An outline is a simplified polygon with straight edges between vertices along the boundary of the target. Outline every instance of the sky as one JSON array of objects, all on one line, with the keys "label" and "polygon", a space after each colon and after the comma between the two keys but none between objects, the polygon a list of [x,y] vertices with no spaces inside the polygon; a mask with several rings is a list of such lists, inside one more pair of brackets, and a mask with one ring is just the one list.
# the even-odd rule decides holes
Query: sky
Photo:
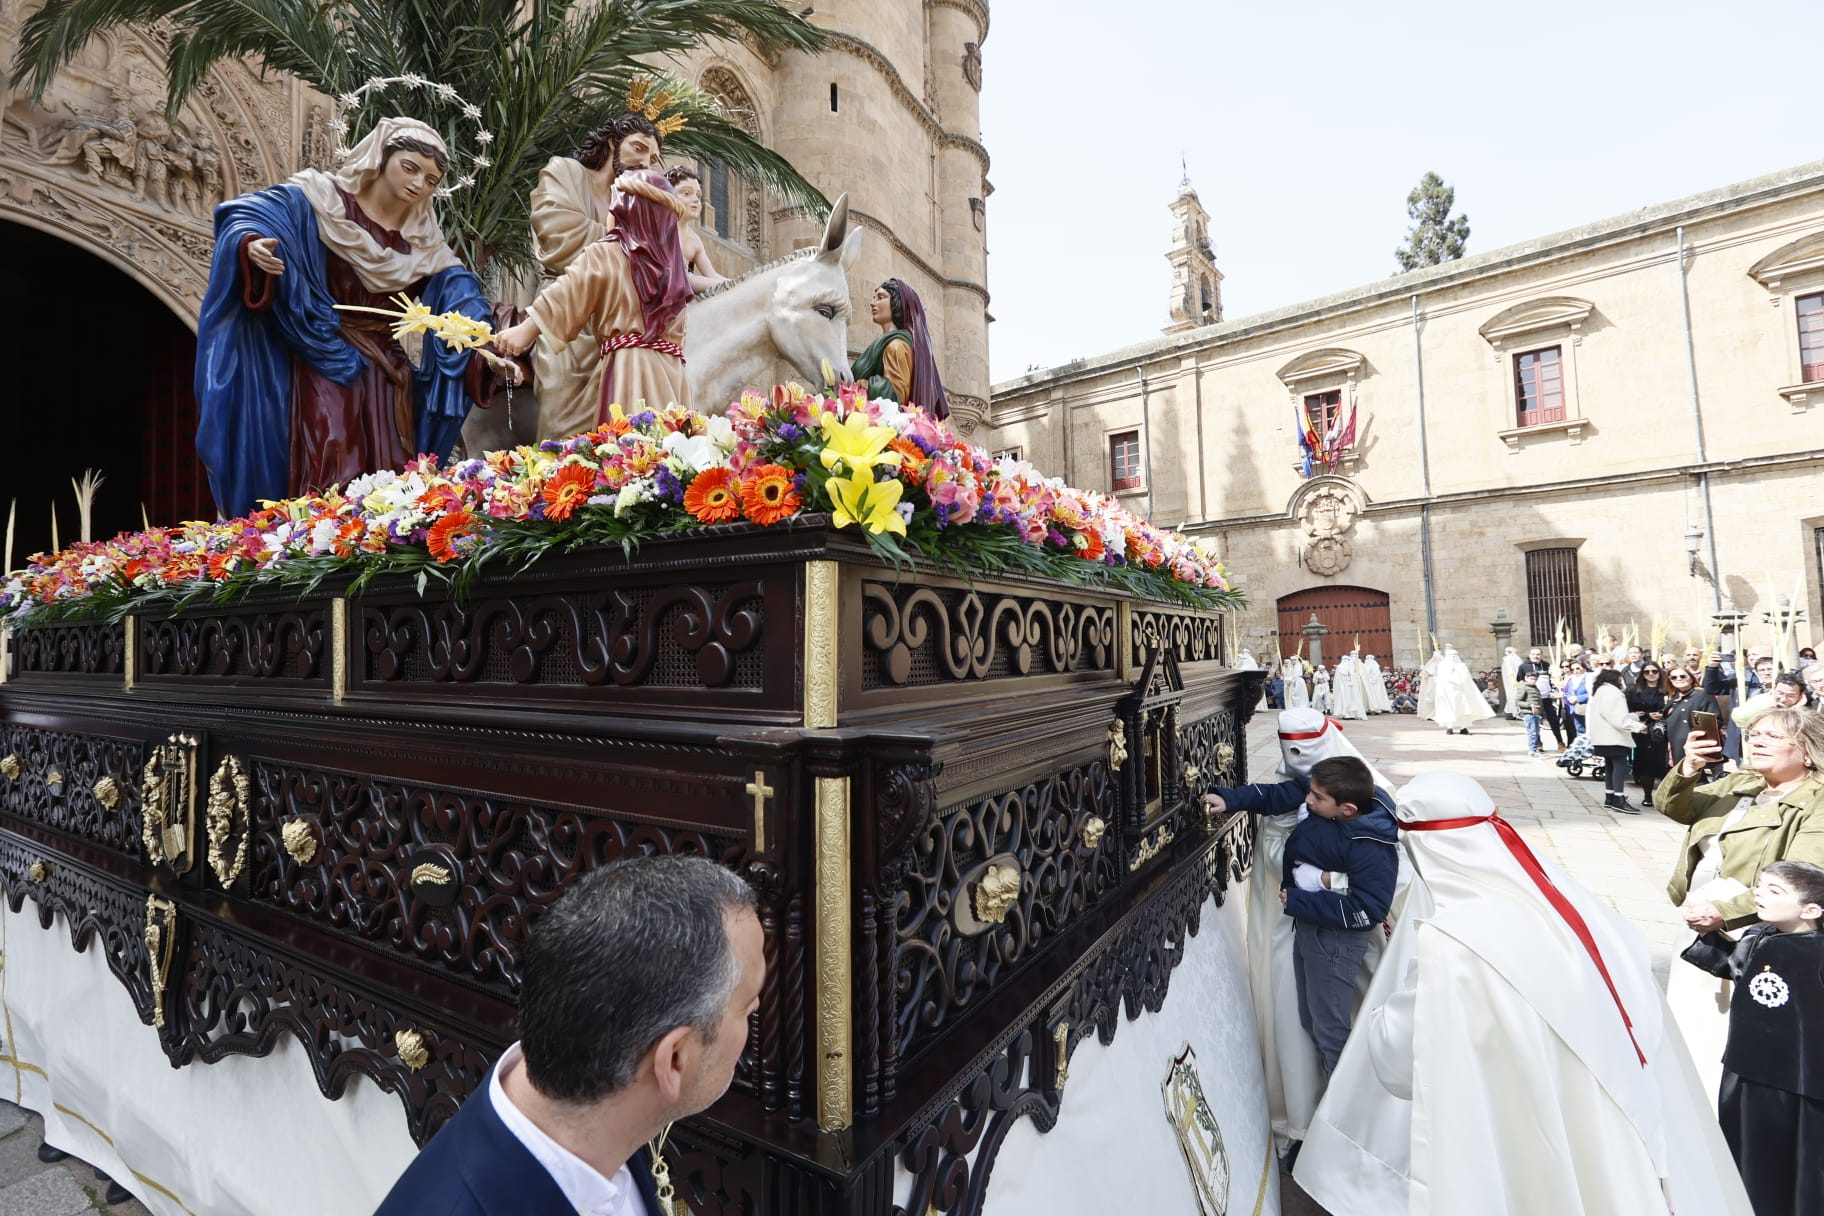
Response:
[{"label": "sky", "polygon": [[1538,0],[1526,5],[1316,1],[1240,4],[1226,0],[993,0],[984,57],[983,138],[992,159],[988,223],[991,375],[994,381],[1156,337],[1168,322],[1170,211],[1181,177],[1181,154],[1209,220],[1229,320],[1387,278],[1409,225],[1404,198],[1428,169],[1451,183],[1471,226],[1470,255],[1824,158],[1816,88],[1806,65],[1824,37],[1824,4],[1816,0],[1752,0],[1736,5],[1668,0]]}]

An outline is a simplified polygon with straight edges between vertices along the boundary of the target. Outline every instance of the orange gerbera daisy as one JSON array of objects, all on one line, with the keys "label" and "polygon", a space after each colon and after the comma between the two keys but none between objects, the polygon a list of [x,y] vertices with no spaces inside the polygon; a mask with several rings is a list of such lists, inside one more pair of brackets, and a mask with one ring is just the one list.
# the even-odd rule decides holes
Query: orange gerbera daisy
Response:
[{"label": "orange gerbera daisy", "polygon": [[457,559],[462,555],[455,546],[458,539],[473,532],[477,522],[474,516],[466,511],[458,510],[443,515],[428,531],[426,542],[430,553],[441,563]]},{"label": "orange gerbera daisy", "polygon": [[753,470],[750,478],[743,486],[741,492],[743,505],[748,518],[761,525],[771,525],[796,514],[802,506],[802,499],[796,489],[793,474],[788,468],[775,464],[765,464]]},{"label": "orange gerbera daisy", "polygon": [[922,473],[929,460],[921,448],[913,441],[902,436],[889,442],[888,448],[902,455],[902,468],[915,483],[922,479]]},{"label": "orange gerbera daisy", "polygon": [[1104,559],[1106,551],[1105,545],[1099,532],[1092,529],[1077,533],[1083,544],[1076,547],[1076,555],[1084,560],[1099,561]]},{"label": "orange gerbera daisy", "polygon": [[725,468],[711,468],[696,475],[685,492],[684,505],[687,511],[699,521],[710,524],[728,522],[741,518],[742,506],[732,472]]},{"label": "orange gerbera daisy", "polygon": [[560,521],[568,519],[595,491],[595,474],[593,470],[579,465],[567,465],[545,483],[541,497],[546,505],[544,516],[547,520]]}]

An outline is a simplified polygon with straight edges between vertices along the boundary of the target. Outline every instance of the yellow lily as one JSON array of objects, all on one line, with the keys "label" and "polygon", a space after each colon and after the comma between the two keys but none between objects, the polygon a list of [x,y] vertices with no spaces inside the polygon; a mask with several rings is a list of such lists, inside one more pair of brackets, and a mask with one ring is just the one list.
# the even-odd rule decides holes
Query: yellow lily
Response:
[{"label": "yellow lily", "polygon": [[834,506],[832,521],[838,529],[857,522],[873,533],[889,532],[904,535],[906,530],[904,521],[897,509],[905,487],[896,479],[875,483],[871,465],[861,465],[849,478],[833,477],[826,483]]},{"label": "yellow lily", "polygon": [[833,413],[825,413],[820,418],[826,444],[819,457],[825,469],[835,469],[839,463],[848,471],[868,470],[875,465],[895,467],[901,462],[899,453],[887,450],[887,446],[898,434],[892,427],[872,425],[865,414],[858,411],[839,421]]}]

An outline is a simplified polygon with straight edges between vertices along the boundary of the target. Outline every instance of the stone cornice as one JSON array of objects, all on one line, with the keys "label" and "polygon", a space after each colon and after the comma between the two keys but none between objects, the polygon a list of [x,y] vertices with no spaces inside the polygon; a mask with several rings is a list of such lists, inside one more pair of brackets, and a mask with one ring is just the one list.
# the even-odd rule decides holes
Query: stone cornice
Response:
[{"label": "stone cornice", "polygon": [[850,218],[862,226],[881,235],[898,254],[911,262],[930,278],[946,287],[956,288],[978,295],[986,308],[990,297],[985,285],[967,280],[950,278],[928,262],[903,242],[888,224],[871,214],[851,206],[849,210]]},{"label": "stone cornice", "polygon": [[889,85],[895,97],[926,129],[928,133],[939,146],[954,146],[970,151],[981,163],[983,176],[990,170],[987,150],[979,141],[961,134],[946,131],[937,117],[907,85],[895,66],[873,45],[853,35],[826,29],[825,34],[831,46],[845,50],[873,67]]},{"label": "stone cornice", "polygon": [[974,18],[979,25],[978,44],[985,42],[989,29],[990,18],[988,6],[983,0],[925,0],[925,8],[945,7],[960,11]]},{"label": "stone cornice", "polygon": [[[1295,329],[1314,320],[1353,314],[1479,280],[1492,279],[1512,271],[1632,242],[1651,236],[1669,237],[1674,228],[1824,191],[1824,161],[1811,163],[1500,249],[1416,271],[1256,315],[1130,345],[1106,353],[1023,375],[991,387],[995,399],[1114,372],[1134,363],[1177,358],[1240,341]],[[1656,256],[1671,258],[1670,246]]]}]

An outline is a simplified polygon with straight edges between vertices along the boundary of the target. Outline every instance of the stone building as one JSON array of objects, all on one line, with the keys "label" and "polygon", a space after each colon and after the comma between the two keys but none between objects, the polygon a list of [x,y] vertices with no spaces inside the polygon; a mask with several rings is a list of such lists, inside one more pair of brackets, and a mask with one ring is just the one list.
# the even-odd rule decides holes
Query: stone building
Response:
[{"label": "stone building", "polygon": [[[1797,644],[1817,636],[1824,529],[1824,193],[1824,161],[1248,318],[1186,326],[1213,258],[1199,234],[1203,211],[1187,186],[1174,204],[1170,324],[1160,338],[995,385],[985,446],[1017,453],[1077,485],[1111,491],[1158,522],[1217,536],[1253,602],[1240,638],[1258,654],[1292,650],[1313,611],[1330,630],[1328,656],[1353,645],[1409,665],[1434,633],[1485,667],[1496,661],[1494,622],[1513,621],[1513,642],[1549,641],[1558,623],[1592,644],[1601,626],[1634,623],[1644,637],[1657,616],[1673,640],[1706,638],[1718,610],[1745,613],[1745,645],[1769,645],[1771,616],[1803,610]],[[1308,418],[1319,450],[1308,474],[1299,437]]]},{"label": "stone building", "polygon": [[[61,498],[62,540],[74,532],[69,480],[89,466],[108,475],[97,504],[96,533],[139,525],[141,504],[155,523],[211,513],[206,481],[194,453],[195,407],[190,395],[196,314],[206,285],[214,203],[329,160],[331,107],[297,83],[233,65],[218,69],[170,122],[163,114],[165,38],[157,29],[121,28],[96,40],[57,79],[41,104],[0,86],[0,320],[29,358],[14,373],[2,424],[10,452],[34,452],[32,462],[10,460],[5,496],[19,501],[17,557],[50,544],[50,500]],[[832,36],[827,53],[760,55],[740,43],[711,46],[668,68],[719,97],[753,134],[793,162],[829,197],[848,191],[852,216],[869,234],[851,271],[851,346],[857,352],[875,336],[865,300],[884,277],[901,276],[921,294],[959,424],[973,429],[987,400],[986,151],[980,140],[978,103],[988,16],[986,0],[823,0],[812,19]],[[705,182],[713,259],[730,276],[788,253],[820,236],[821,225],[724,172]],[[0,0],[0,59],[10,64],[32,0]]]}]

